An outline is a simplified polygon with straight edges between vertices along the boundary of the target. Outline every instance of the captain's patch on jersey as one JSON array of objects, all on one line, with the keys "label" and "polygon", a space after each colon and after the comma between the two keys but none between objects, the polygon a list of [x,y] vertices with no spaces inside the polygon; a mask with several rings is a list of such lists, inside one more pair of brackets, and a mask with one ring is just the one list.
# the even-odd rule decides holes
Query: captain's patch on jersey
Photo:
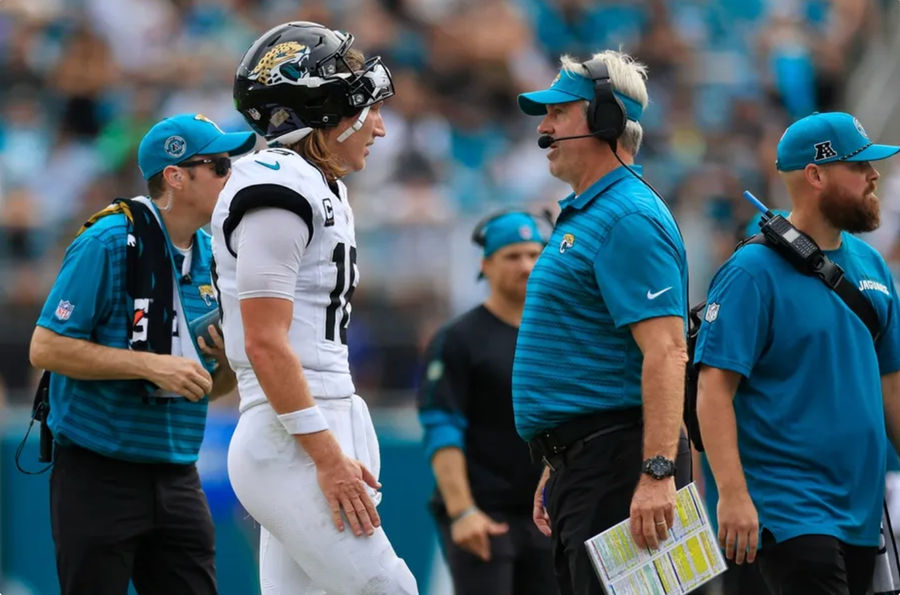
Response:
[{"label": "captain's patch on jersey", "polygon": [[717,319],[720,308],[720,304],[714,302],[707,305],[707,309],[705,315],[705,319],[708,323],[712,323]]},{"label": "captain's patch on jersey", "polygon": [[325,219],[324,226],[332,226],[335,224],[334,211],[332,203],[330,198],[323,198],[322,201],[325,215]]}]

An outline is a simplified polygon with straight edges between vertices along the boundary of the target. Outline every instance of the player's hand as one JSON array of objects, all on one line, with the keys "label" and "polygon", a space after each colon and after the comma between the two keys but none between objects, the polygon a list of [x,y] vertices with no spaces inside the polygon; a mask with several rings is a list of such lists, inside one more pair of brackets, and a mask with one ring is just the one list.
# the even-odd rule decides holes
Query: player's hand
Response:
[{"label": "player's hand", "polygon": [[213,382],[211,376],[199,362],[184,357],[161,354],[147,354],[152,356],[149,360],[149,367],[146,378],[164,390],[183,396],[190,400],[195,402],[200,400],[211,391]]},{"label": "player's hand", "polygon": [[485,562],[490,561],[491,555],[490,536],[505,534],[510,529],[506,523],[498,523],[479,510],[452,523],[450,528],[453,542],[460,547],[477,556]]},{"label": "player's hand", "polygon": [[630,510],[630,526],[632,535],[638,547],[656,549],[660,541],[667,539],[668,535],[668,529],[674,524],[674,513],[676,498],[675,482],[673,477],[669,477],[659,480],[654,479],[645,474],[642,474],[632,499]]},{"label": "player's hand", "polygon": [[739,565],[746,559],[747,563],[752,563],[755,559],[758,546],[759,531],[758,514],[747,490],[743,489],[720,492],[717,508],[719,529],[718,534],[719,544],[724,550],[726,558],[732,560]]},{"label": "player's hand", "polygon": [[541,533],[547,537],[551,537],[550,517],[544,505],[544,489],[550,475],[550,468],[545,466],[535,492],[533,503],[533,522]]},{"label": "player's hand", "polygon": [[343,453],[326,463],[317,463],[317,472],[318,482],[330,508],[334,524],[338,531],[344,531],[345,527],[342,514],[346,517],[355,536],[362,536],[363,532],[368,536],[372,535],[381,522],[375,506],[365,488],[367,484],[374,489],[379,489],[381,485],[369,470],[358,461],[347,457]]},{"label": "player's hand", "polygon": [[224,340],[214,325],[210,324],[207,328],[211,339],[214,345],[208,345],[202,336],[197,337],[198,344],[203,354],[213,357],[216,361],[218,366],[228,365],[225,350]]}]

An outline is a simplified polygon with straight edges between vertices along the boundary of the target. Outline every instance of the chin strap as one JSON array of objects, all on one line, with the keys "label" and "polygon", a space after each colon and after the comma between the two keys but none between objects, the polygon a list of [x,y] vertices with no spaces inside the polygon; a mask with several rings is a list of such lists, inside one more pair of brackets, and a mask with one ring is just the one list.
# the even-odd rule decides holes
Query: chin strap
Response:
[{"label": "chin strap", "polygon": [[[314,129],[310,127],[306,127],[288,132],[276,138],[267,141],[268,146],[277,145],[286,146],[301,140],[310,134]],[[362,109],[355,122],[337,137],[337,142],[342,143],[348,139],[354,133],[361,129],[370,110],[370,105]]]},{"label": "chin strap", "polygon": [[337,137],[337,142],[342,143],[348,138],[362,127],[369,112],[371,106],[366,106],[360,113],[356,121],[346,130]]}]

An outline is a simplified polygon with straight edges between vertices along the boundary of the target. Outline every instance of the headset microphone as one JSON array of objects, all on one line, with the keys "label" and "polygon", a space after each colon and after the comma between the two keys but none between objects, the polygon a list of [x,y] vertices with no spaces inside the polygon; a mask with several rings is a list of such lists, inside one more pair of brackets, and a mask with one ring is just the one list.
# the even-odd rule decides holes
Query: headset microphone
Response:
[{"label": "headset microphone", "polygon": [[555,138],[549,135],[543,135],[538,138],[537,141],[539,148],[546,149],[556,142],[566,140],[593,137],[597,135],[595,133]]}]

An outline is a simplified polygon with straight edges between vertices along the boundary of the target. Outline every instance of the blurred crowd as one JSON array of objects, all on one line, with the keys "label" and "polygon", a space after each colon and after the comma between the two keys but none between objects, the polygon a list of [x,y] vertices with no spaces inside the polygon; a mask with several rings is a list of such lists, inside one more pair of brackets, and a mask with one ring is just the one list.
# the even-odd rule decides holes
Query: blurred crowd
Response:
[{"label": "blurred crowd", "polygon": [[[474,304],[481,295],[476,279],[479,255],[468,239],[473,223],[492,210],[510,207],[552,210],[569,189],[548,175],[544,155],[536,144],[536,121],[517,112],[516,94],[546,86],[555,75],[562,52],[583,58],[604,48],[620,48],[648,64],[651,103],[642,120],[646,138],[638,158],[648,179],[672,203],[685,237],[691,266],[692,300],[703,295],[714,267],[726,258],[753,213],[740,194],[748,188],[774,208],[786,204],[775,182],[774,151],[785,124],[812,111],[842,109],[843,86],[870,39],[883,35],[888,0],[81,0],[0,0],[0,397],[0,401],[27,402],[34,377],[26,356],[33,325],[68,243],[82,221],[113,198],[146,192],[134,159],[138,141],[155,120],[180,112],[202,112],[228,130],[247,129],[230,98],[234,70],[245,49],[263,31],[286,20],[312,20],[352,32],[367,55],[381,54],[392,71],[397,93],[383,111],[388,134],[373,150],[366,170],[348,179],[356,215],[362,281],[355,298],[349,345],[359,392],[376,405],[410,404],[422,345],[445,318]],[[882,248],[891,251],[897,227],[889,227]],[[882,180],[882,196],[893,186],[900,195],[900,181]]]}]

